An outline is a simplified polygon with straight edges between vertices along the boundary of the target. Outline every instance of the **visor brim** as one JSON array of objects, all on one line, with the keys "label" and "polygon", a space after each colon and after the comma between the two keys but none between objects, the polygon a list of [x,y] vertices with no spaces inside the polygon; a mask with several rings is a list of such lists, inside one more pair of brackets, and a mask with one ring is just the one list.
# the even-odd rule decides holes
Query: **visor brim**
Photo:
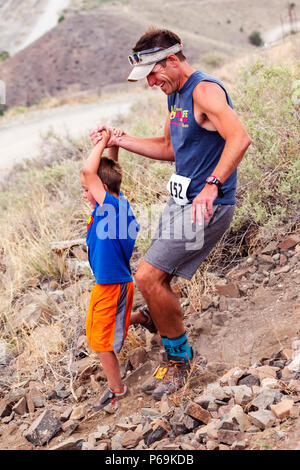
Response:
[{"label": "visor brim", "polygon": [[129,75],[127,80],[133,82],[140,80],[147,77],[147,76],[152,70],[156,64],[157,63],[152,63],[154,64],[136,65],[134,66],[130,74]]}]

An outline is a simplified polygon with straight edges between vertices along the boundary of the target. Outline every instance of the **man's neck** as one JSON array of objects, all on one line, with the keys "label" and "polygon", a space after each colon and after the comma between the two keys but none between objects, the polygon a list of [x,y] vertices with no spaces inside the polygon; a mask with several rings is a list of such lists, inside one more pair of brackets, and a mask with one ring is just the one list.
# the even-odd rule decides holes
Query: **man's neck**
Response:
[{"label": "man's neck", "polygon": [[186,62],[182,62],[181,65],[181,75],[180,80],[179,87],[177,91],[181,91],[180,90],[184,85],[188,79],[188,78],[197,70],[192,67]]}]

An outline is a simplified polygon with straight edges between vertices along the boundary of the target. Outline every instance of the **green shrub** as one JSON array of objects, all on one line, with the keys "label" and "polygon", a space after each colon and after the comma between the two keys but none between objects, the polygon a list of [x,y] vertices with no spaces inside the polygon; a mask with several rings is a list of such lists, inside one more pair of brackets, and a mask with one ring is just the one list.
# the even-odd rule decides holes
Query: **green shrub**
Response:
[{"label": "green shrub", "polygon": [[256,31],[255,31],[251,33],[248,38],[251,44],[252,44],[256,46],[260,46],[264,43],[263,42],[260,32]]},{"label": "green shrub", "polygon": [[10,56],[9,52],[7,51],[1,51],[0,54],[0,60],[3,61],[7,60]]},{"label": "green shrub", "polygon": [[238,184],[238,206],[233,226],[237,230],[246,225],[258,228],[261,236],[274,234],[278,231],[288,229],[289,225],[297,214],[300,195],[299,125],[299,108],[293,97],[294,90],[293,86],[297,76],[297,68],[290,64],[270,65],[257,61],[251,66],[241,71],[240,80],[236,85],[233,97],[238,111],[253,141],[240,166]]}]

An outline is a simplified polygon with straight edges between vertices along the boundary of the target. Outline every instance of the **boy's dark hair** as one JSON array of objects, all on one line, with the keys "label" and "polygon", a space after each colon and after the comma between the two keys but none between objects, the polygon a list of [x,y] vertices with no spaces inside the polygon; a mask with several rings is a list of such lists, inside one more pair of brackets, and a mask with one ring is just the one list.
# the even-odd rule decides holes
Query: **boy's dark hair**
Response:
[{"label": "boy's dark hair", "polygon": [[[177,43],[181,43],[181,39],[176,34],[169,30],[164,29],[150,28],[137,42],[133,49],[133,52],[137,52],[157,47],[165,48],[169,48]],[[175,54],[181,62],[187,59],[181,51],[180,51]],[[166,59],[158,63],[163,65],[166,63]]]},{"label": "boy's dark hair", "polygon": [[102,157],[99,165],[97,173],[102,182],[102,183],[106,184],[110,193],[114,193],[119,195],[120,191],[120,188],[122,180],[122,170],[120,164],[116,161],[115,161],[110,158],[106,157]]}]

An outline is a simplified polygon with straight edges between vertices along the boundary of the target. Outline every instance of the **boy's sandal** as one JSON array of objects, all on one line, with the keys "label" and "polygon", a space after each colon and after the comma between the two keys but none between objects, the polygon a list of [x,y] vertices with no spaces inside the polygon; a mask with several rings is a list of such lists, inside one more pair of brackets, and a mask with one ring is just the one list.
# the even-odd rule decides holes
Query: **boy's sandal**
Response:
[{"label": "boy's sandal", "polygon": [[148,321],[147,322],[142,324],[142,326],[146,328],[150,333],[154,334],[158,332],[158,331],[151,317],[149,310],[147,306],[145,306],[140,309],[141,314],[142,313],[146,316]]}]

